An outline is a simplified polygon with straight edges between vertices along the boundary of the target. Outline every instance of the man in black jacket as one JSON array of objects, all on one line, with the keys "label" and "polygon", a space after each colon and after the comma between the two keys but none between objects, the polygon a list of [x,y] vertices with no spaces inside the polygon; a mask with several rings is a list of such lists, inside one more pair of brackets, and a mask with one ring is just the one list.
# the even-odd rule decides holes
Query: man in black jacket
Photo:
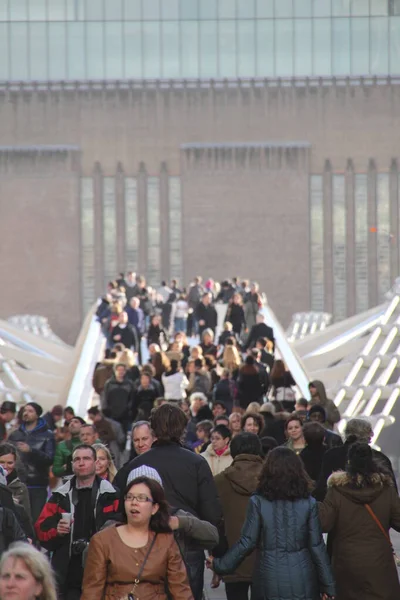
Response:
[{"label": "man in black jacket", "polygon": [[128,315],[126,312],[122,312],[119,316],[119,323],[113,329],[111,333],[111,341],[113,344],[118,343],[122,343],[125,347],[129,349],[137,352],[139,348],[139,343],[136,328],[131,325],[128,321]]},{"label": "man in black jacket", "polygon": [[126,377],[126,366],[121,363],[117,363],[114,368],[114,374],[106,383],[104,387],[104,408],[112,419],[120,423],[126,433],[129,427],[131,420],[134,395],[134,389],[132,381]]},{"label": "man in black jacket", "polygon": [[14,444],[20,452],[22,461],[26,470],[27,476],[26,482],[29,494],[31,507],[32,521],[35,522],[40,513],[47,498],[47,489],[49,482],[49,468],[53,463],[55,451],[55,443],[54,434],[48,428],[47,424],[41,416],[43,412],[41,406],[34,402],[29,402],[25,407],[22,416],[22,423],[18,430],[11,433],[9,437],[9,442]]},{"label": "man in black jacket", "polygon": [[196,319],[198,320],[199,328],[199,333],[200,337],[205,329],[211,329],[215,335],[217,324],[218,318],[217,313],[215,308],[211,302],[211,294],[207,292],[202,297],[200,302],[197,307],[196,312]]},{"label": "man in black jacket", "polygon": [[265,320],[263,313],[258,313],[256,317],[256,324],[252,327],[247,341],[244,347],[246,349],[255,347],[257,342],[259,338],[266,338],[274,344],[275,342],[274,336],[273,329],[264,322]]},{"label": "man in black jacket", "polygon": [[[222,517],[222,512],[211,470],[204,458],[182,447],[181,442],[187,423],[187,417],[180,408],[171,404],[165,404],[154,411],[150,419],[152,429],[157,440],[149,451],[135,458],[119,470],[114,482],[123,494],[130,471],[142,465],[150,466],[157,470],[162,479],[168,503],[177,509],[185,510],[198,517],[215,525],[219,525]],[[204,567],[204,552],[196,550],[187,552],[186,563],[191,574],[190,581],[196,581],[195,600],[202,599]]]},{"label": "man in black jacket", "polygon": [[52,552],[52,564],[57,577],[60,595],[63,600],[80,600],[83,575],[83,554],[87,547],[91,537],[103,527],[107,520],[117,520],[118,494],[110,482],[96,475],[96,452],[90,445],[82,444],[73,450],[73,468],[74,476],[63,485],[55,490],[44,507],[36,523],[35,527],[38,539],[45,548]]}]

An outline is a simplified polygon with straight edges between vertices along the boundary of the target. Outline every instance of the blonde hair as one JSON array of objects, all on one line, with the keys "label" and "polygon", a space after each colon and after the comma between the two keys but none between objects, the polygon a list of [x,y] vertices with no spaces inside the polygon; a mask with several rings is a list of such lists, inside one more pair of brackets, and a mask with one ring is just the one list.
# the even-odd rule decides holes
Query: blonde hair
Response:
[{"label": "blonde hair", "polygon": [[118,363],[123,364],[128,368],[131,368],[136,365],[136,361],[135,356],[132,350],[125,348],[120,354],[118,357]]},{"label": "blonde hair", "polygon": [[239,368],[241,364],[241,360],[239,352],[235,346],[229,345],[225,347],[223,355],[223,367],[231,372]]},{"label": "blonde hair", "polygon": [[203,351],[201,347],[202,346],[196,345],[198,346],[193,346],[190,351],[190,356],[192,357],[194,351],[197,351],[198,353],[199,358],[201,358],[203,355]]},{"label": "blonde hair", "polygon": [[228,321],[227,320],[224,324],[224,331],[232,331],[233,327],[232,323]]},{"label": "blonde hair", "polygon": [[54,575],[50,564],[46,556],[34,547],[26,543],[18,542],[11,545],[9,549],[1,556],[0,565],[0,575],[8,559],[21,560],[37,582],[41,584],[43,589],[41,593],[38,597],[38,600],[57,600],[56,588]]},{"label": "blonde hair", "polygon": [[261,407],[260,403],[256,402],[251,402],[247,407],[245,414],[250,413],[255,413],[253,412],[259,413],[261,408]]},{"label": "blonde hair", "polygon": [[112,483],[117,473],[117,470],[113,461],[112,456],[109,449],[104,444],[100,443],[96,443],[92,445],[92,446],[96,453],[96,458],[97,456],[98,449],[104,452],[109,462],[109,465],[107,469],[108,479],[111,483]]}]

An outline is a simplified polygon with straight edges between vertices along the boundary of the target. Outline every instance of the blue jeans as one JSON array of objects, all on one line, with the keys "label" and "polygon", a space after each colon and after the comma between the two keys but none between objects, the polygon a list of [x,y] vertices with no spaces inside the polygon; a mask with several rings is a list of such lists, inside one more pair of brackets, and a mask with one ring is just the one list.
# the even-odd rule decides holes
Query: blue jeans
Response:
[{"label": "blue jeans", "polygon": [[178,332],[186,332],[186,327],[187,319],[185,318],[175,317],[174,321],[174,325],[175,333]]}]

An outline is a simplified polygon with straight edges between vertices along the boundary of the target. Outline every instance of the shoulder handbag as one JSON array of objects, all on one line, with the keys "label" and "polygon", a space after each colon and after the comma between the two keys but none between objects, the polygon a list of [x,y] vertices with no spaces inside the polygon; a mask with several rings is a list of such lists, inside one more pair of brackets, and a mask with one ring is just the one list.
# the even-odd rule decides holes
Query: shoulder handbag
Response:
[{"label": "shoulder handbag", "polygon": [[142,574],[150,554],[156,541],[157,535],[156,533],[145,556],[143,562],[141,566],[138,574],[134,581],[134,584],[131,591],[127,595],[119,600],[140,600],[135,594],[138,585],[139,585]]},{"label": "shoulder handbag", "polygon": [[378,526],[384,535],[388,542],[392,551],[392,552],[396,566],[400,566],[400,559],[397,555],[394,549],[389,535],[378,518],[369,504],[365,504],[364,506],[372,518]]}]

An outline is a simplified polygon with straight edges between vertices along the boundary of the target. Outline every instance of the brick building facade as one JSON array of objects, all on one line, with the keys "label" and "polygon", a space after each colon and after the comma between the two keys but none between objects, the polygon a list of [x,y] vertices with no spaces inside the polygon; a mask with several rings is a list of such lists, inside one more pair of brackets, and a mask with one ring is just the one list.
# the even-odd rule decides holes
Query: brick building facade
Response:
[{"label": "brick building facade", "polygon": [[4,284],[0,301],[0,317],[19,312],[40,312],[47,315],[56,332],[69,342],[74,340],[85,311],[117,270],[132,269],[146,274],[149,282],[158,285],[159,279],[178,275],[186,283],[197,273],[218,279],[237,274],[258,280],[284,325],[296,310],[325,309],[341,318],[381,301],[386,288],[399,273],[399,185],[397,133],[400,119],[400,81],[391,78],[345,79],[264,80],[192,82],[109,82],[101,84],[4,85],[0,91],[2,142],[0,149],[0,277]]}]

